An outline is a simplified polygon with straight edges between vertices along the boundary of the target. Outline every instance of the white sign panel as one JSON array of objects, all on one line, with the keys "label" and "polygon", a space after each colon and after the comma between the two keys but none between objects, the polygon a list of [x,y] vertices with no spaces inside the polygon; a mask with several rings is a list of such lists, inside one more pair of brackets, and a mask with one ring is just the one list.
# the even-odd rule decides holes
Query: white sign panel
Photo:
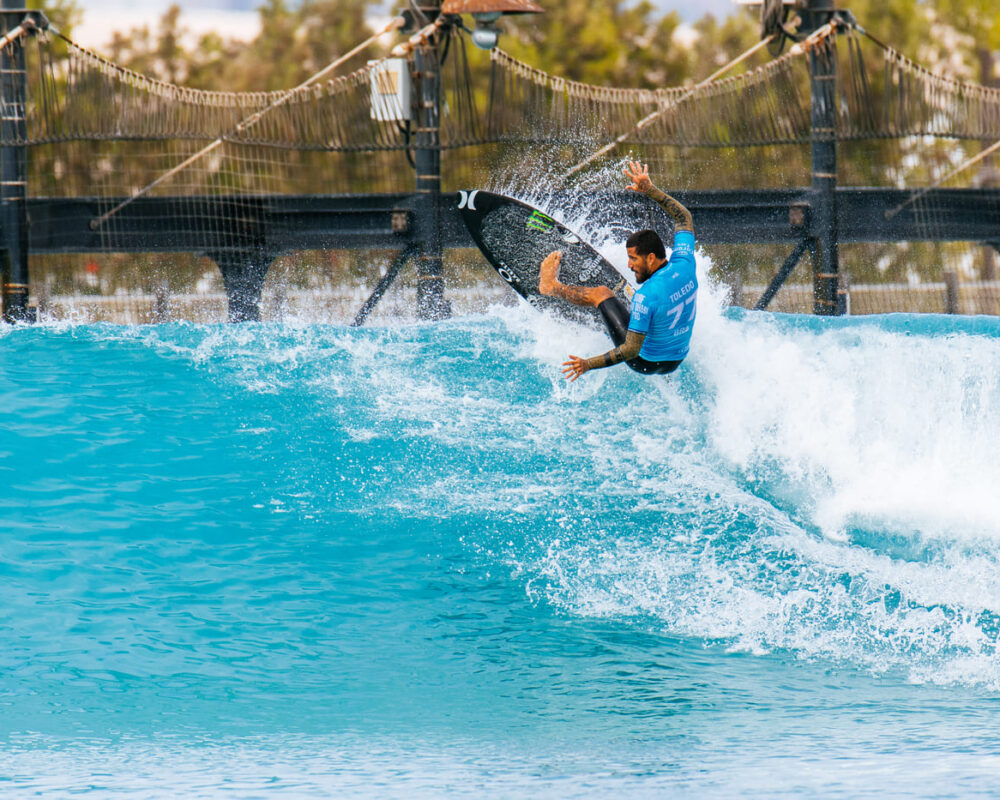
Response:
[{"label": "white sign panel", "polygon": [[411,116],[411,104],[410,78],[408,64],[406,58],[392,58],[379,62],[369,62],[369,66],[374,68],[371,72],[371,118],[380,121],[394,121],[409,120]]}]

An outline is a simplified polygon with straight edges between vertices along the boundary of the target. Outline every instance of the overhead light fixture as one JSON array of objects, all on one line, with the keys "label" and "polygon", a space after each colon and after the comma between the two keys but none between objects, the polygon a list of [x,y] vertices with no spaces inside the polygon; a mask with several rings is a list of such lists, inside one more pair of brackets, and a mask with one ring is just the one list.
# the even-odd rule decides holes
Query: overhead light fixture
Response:
[{"label": "overhead light fixture", "polygon": [[496,46],[500,32],[496,22],[503,16],[501,12],[485,12],[472,15],[476,22],[476,26],[471,36],[472,42],[481,49],[489,50]]},{"label": "overhead light fixture", "polygon": [[474,44],[481,49],[489,50],[496,46],[500,32],[497,22],[505,15],[532,13],[542,13],[543,9],[531,0],[445,0],[441,9],[442,14],[455,15],[470,14],[477,23],[471,37]]}]

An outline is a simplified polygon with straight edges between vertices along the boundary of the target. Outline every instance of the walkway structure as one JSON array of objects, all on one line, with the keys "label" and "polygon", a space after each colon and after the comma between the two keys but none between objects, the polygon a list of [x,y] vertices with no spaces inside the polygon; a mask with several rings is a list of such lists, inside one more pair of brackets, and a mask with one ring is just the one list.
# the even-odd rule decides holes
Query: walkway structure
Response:
[{"label": "walkway structure", "polygon": [[[610,203],[624,221],[667,224],[637,198],[591,191],[600,168],[635,149],[669,166],[672,191],[693,210],[700,243],[786,243],[791,251],[757,305],[764,308],[804,254],[811,252],[815,314],[837,314],[844,309],[838,246],[853,242],[946,240],[1000,243],[1000,190],[954,180],[955,153],[1000,142],[1000,91],[935,75],[870,36],[831,0],[803,0],[790,50],[760,66],[689,87],[642,90],[590,86],[546,74],[494,47],[488,64],[477,66],[466,49],[465,2],[421,0],[419,10],[390,25],[408,36],[393,54],[340,77],[323,72],[290,91],[247,94],[193,90],[138,75],[60,36],[39,13],[9,9],[3,0],[0,81],[0,250],[4,254],[3,311],[6,321],[30,320],[28,253],[190,252],[212,256],[224,277],[231,321],[258,319],[261,292],[272,260],[290,250],[341,249],[395,250],[397,257],[355,320],[361,324],[391,282],[412,261],[417,262],[419,317],[439,320],[449,315],[442,265],[444,248],[473,246],[457,216],[454,190],[480,185],[519,160],[538,152],[567,166],[547,178],[568,202]],[[872,184],[885,141],[912,155],[930,138],[935,158],[897,170],[891,186]],[[838,165],[839,148],[872,147],[872,157]],[[871,168],[861,184],[841,186],[842,177],[863,162]],[[746,188],[712,188],[731,185],[738,171]]]}]

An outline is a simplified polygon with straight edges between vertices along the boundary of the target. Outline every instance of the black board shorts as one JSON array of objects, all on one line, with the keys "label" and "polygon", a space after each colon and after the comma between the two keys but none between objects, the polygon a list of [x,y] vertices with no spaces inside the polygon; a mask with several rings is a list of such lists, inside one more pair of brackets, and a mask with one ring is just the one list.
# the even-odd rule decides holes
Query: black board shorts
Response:
[{"label": "black board shorts", "polygon": [[[599,304],[598,310],[616,347],[622,345],[625,341],[630,319],[630,315],[628,311],[617,297],[612,296]],[[631,369],[642,374],[650,375],[655,374],[668,374],[676,370],[683,361],[650,361],[638,356],[625,362]]]}]

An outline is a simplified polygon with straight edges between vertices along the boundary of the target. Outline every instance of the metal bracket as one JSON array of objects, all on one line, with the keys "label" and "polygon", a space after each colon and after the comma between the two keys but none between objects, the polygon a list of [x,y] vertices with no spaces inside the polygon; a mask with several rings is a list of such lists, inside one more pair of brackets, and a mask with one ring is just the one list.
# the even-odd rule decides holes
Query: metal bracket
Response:
[{"label": "metal bracket", "polygon": [[812,238],[803,238],[785,261],[755,305],[753,310],[765,310],[800,260],[805,251],[812,246]]},{"label": "metal bracket", "polygon": [[794,203],[789,208],[789,225],[794,228],[800,228],[805,229],[809,227],[811,206],[807,203]]},{"label": "metal bracket", "polygon": [[405,234],[410,231],[412,220],[412,212],[408,209],[394,209],[391,213],[391,229],[394,234]]},{"label": "metal bracket", "polygon": [[30,27],[36,29],[30,32],[47,31],[50,26],[48,18],[42,11],[24,8],[12,9],[8,8],[4,8],[0,10],[0,16],[6,24],[6,30],[9,30],[16,25],[28,22]]}]

